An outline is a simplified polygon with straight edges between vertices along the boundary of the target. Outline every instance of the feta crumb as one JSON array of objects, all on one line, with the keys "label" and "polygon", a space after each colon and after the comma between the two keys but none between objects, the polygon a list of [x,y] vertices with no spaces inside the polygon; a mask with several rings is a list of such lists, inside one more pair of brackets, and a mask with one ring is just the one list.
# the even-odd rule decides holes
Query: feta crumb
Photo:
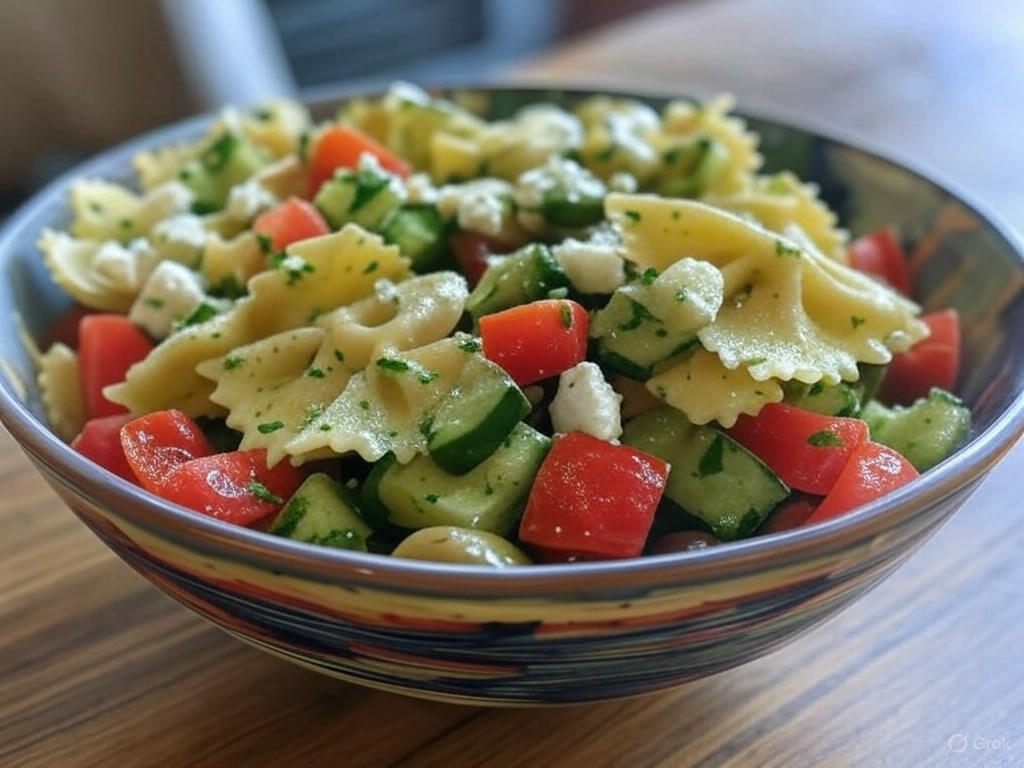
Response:
[{"label": "feta crumb", "polygon": [[193,214],[185,213],[173,216],[158,223],[152,232],[153,242],[162,258],[169,259],[185,264],[194,265],[199,261],[206,244],[208,233],[201,218]]},{"label": "feta crumb", "polygon": [[380,279],[374,283],[374,290],[377,300],[385,304],[398,301],[399,296],[396,284],[390,280],[386,279]]},{"label": "feta crumb", "polygon": [[205,298],[199,275],[175,261],[162,261],[151,274],[129,312],[129,319],[155,339],[162,339],[170,335],[175,321],[191,314]]},{"label": "feta crumb", "polygon": [[562,373],[559,380],[558,391],[550,406],[550,414],[554,430],[560,433],[583,432],[602,440],[615,441],[622,435],[620,408],[622,398],[604,378],[599,366],[594,363],[585,361]]},{"label": "feta crumb", "polygon": [[408,201],[415,204],[428,204],[437,202],[438,191],[427,174],[419,173],[410,177],[406,180],[405,185]]},{"label": "feta crumb", "polygon": [[582,293],[610,294],[626,282],[625,267],[618,242],[609,236],[600,233],[586,242],[570,238],[552,247],[552,253],[561,266],[575,288]]},{"label": "feta crumb", "polygon": [[635,176],[625,171],[619,171],[612,174],[608,182],[608,186],[611,191],[629,194],[636,192],[638,188],[638,182]]},{"label": "feta crumb", "polygon": [[96,252],[92,263],[96,274],[122,290],[135,292],[149,276],[156,264],[157,258],[150,243],[145,238],[135,238],[127,246],[115,241],[104,242]]},{"label": "feta crumb", "polygon": [[507,203],[512,197],[512,186],[504,181],[496,179],[482,179],[459,185],[445,185],[438,191],[437,204],[440,214],[446,218],[455,217],[461,229],[474,231],[493,237],[501,237],[506,231],[506,216],[510,211]]},{"label": "feta crumb", "polygon": [[232,187],[229,193],[225,209],[228,216],[238,221],[249,222],[263,211],[273,206],[277,203],[276,197],[256,180],[250,179]]}]

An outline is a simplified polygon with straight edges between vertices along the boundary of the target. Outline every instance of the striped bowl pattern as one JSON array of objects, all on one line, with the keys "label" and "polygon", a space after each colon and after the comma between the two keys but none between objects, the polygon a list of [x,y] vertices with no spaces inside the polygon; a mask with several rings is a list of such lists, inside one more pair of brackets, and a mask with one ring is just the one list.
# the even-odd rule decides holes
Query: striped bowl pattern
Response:
[{"label": "striped bowl pattern", "polygon": [[[248,643],[305,666],[364,685],[435,699],[486,704],[557,704],[609,699],[659,690],[753,660],[817,625],[885,578],[959,507],[1024,430],[1024,350],[1019,333],[1024,319],[1024,268],[1019,244],[1005,228],[955,193],[906,167],[823,134],[752,116],[770,170],[788,168],[817,183],[854,234],[895,223],[908,246],[924,308],[956,306],[965,318],[965,376],[959,388],[976,413],[970,443],[912,485],[837,521],[713,549],[625,561],[525,568],[508,571],[410,561],[306,546],[204,518],[150,496],[79,457],[46,429],[28,357],[13,323],[0,336],[0,417],[40,472],[80,519],[119,556],[173,598]],[[0,256],[7,278],[0,290],[0,305],[9,314],[17,310],[34,338],[70,303],[49,281],[34,243],[42,227],[66,224],[68,176],[55,182],[15,215],[0,236]],[[131,180],[130,157],[138,149],[196,135],[204,121],[192,119],[101,155],[72,174]],[[497,117],[537,100],[571,103],[589,92],[491,87],[475,94]],[[316,115],[331,114],[339,96],[310,101]],[[665,99],[644,96],[656,108]]]}]

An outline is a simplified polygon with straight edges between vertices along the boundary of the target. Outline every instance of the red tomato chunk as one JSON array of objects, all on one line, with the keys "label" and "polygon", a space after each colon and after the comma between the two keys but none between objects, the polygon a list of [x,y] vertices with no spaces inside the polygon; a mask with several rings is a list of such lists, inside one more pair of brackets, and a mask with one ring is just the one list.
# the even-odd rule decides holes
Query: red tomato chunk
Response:
[{"label": "red tomato chunk", "polygon": [[128,414],[119,414],[90,420],[85,425],[82,431],[70,444],[73,449],[100,466],[134,484],[138,484],[138,480],[127,459],[121,443],[120,434],[122,427],[133,418]]},{"label": "red tomato chunk", "polygon": [[102,393],[106,386],[122,382],[129,368],[146,357],[153,347],[153,343],[124,316],[112,314],[94,314],[82,317],[79,326],[78,358],[81,383],[87,414],[90,419],[106,416],[126,413],[127,409],[108,400]]},{"label": "red tomato chunk", "polygon": [[805,524],[817,523],[836,517],[887,494],[918,477],[918,473],[906,459],[894,450],[876,443],[867,442],[858,447],[843,470],[832,490]]},{"label": "red tomato chunk", "polygon": [[850,266],[863,272],[879,277],[904,295],[909,296],[911,292],[911,283],[908,262],[904,252],[891,230],[884,229],[855,240],[849,247]]},{"label": "red tomato chunk", "polygon": [[628,447],[603,441],[583,433],[575,432],[557,438],[536,477],[519,530],[520,540],[543,549],[550,560],[556,552],[587,558],[622,558],[638,556],[642,551],[667,480],[669,466],[662,460]]},{"label": "red tomato chunk", "polygon": [[918,398],[927,396],[932,386],[953,391],[959,374],[961,346],[961,336],[959,316],[954,308],[923,315],[921,319],[929,326],[930,335],[909,350],[895,356],[889,366],[882,384],[879,397],[883,401],[890,404],[909,404]]},{"label": "red tomato chunk", "polygon": [[151,413],[128,422],[121,428],[120,441],[127,461],[141,485],[151,492],[159,493],[168,478],[179,466],[194,459],[212,455],[214,450],[204,434],[192,419],[177,409]]},{"label": "red tomato chunk", "polygon": [[268,469],[265,449],[217,454],[184,462],[170,474],[159,491],[159,495],[168,500],[215,518],[242,526],[250,525],[279,511],[284,502],[297,490],[304,478],[305,472],[284,461]]},{"label": "red tomato chunk", "polygon": [[330,233],[330,229],[318,210],[308,202],[292,196],[284,202],[262,213],[253,221],[252,228],[254,232],[270,237],[273,251],[280,251],[293,243]]},{"label": "red tomato chunk", "polygon": [[825,495],[830,491],[853,452],[868,439],[868,426],[859,419],[822,415],[781,403],[765,405],[757,417],[741,416],[730,431],[730,435],[764,462],[791,488],[817,495]]},{"label": "red tomato chunk", "polygon": [[484,355],[499,365],[522,387],[559,374],[584,360],[586,356],[589,317],[582,305],[570,300],[542,300],[481,317],[479,323]]},{"label": "red tomato chunk", "polygon": [[322,184],[333,176],[336,170],[342,168],[355,169],[362,154],[368,152],[376,157],[382,168],[402,177],[408,176],[412,170],[409,164],[372,138],[349,126],[335,125],[324,131],[316,142],[310,163],[309,178],[309,197],[313,198],[319,190]]}]

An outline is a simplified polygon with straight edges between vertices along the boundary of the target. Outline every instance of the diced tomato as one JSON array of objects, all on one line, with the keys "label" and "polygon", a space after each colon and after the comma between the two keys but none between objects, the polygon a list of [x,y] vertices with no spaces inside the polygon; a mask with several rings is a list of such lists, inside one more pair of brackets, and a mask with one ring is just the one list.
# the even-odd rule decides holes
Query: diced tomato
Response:
[{"label": "diced tomato", "polygon": [[741,416],[730,431],[731,436],[762,460],[788,485],[795,489],[823,496],[829,492],[855,449],[869,438],[867,425],[859,419],[830,416],[811,412],[783,403],[772,403],[763,407],[757,417]]},{"label": "diced tomato", "polygon": [[908,262],[906,255],[890,229],[883,229],[855,240],[849,247],[850,266],[861,271],[881,278],[904,295],[909,296],[912,292]]},{"label": "diced tomato", "polygon": [[317,141],[312,153],[309,172],[309,197],[312,199],[325,181],[332,177],[338,168],[356,169],[361,154],[367,152],[375,156],[383,169],[402,177],[408,176],[412,170],[409,164],[369,136],[349,126],[335,125],[324,131]]},{"label": "diced tomato", "polygon": [[252,228],[254,232],[270,237],[274,251],[280,251],[290,244],[329,233],[330,229],[319,211],[310,203],[292,196],[284,202],[262,213],[253,221]]},{"label": "diced tomato", "polygon": [[82,431],[71,443],[72,448],[95,463],[134,484],[139,484],[136,476],[126,458],[120,439],[121,428],[132,418],[128,413],[91,419],[85,425]]},{"label": "diced tomato", "polygon": [[79,325],[82,318],[94,312],[92,310],[76,305],[61,315],[48,329],[43,338],[41,346],[44,350],[56,343],[62,343],[73,349],[78,349]]},{"label": "diced tomato", "polygon": [[474,287],[479,281],[488,266],[488,260],[490,256],[505,252],[507,247],[485,236],[472,232],[458,232],[451,237],[450,241],[459,268],[468,280],[470,287]]},{"label": "diced tomato", "polygon": [[918,472],[903,456],[890,448],[869,441],[860,445],[850,458],[831,491],[805,523],[812,524],[836,517],[882,496],[906,484],[918,476]]},{"label": "diced tomato", "polygon": [[238,525],[250,525],[279,511],[284,502],[295,492],[304,479],[305,472],[285,460],[268,470],[265,448],[246,451],[218,454],[186,462],[172,472],[159,492],[162,497],[209,516]]},{"label": "diced tomato", "polygon": [[479,323],[484,355],[505,369],[521,387],[559,374],[584,360],[586,355],[589,318],[585,309],[578,303],[570,300],[542,300],[481,317]]},{"label": "diced tomato", "polygon": [[166,410],[151,413],[127,422],[120,431],[120,442],[128,463],[141,485],[152,492],[158,493],[172,473],[183,464],[194,459],[214,454],[214,450],[205,435],[194,421],[180,410]]},{"label": "diced tomato", "polygon": [[820,500],[801,497],[788,500],[780,505],[768,518],[758,530],[759,535],[782,532],[802,526],[816,509]]},{"label": "diced tomato", "polygon": [[584,557],[613,558],[633,557],[641,553],[667,480],[669,467],[664,461],[626,446],[608,443],[579,431],[556,438],[535,479],[520,527],[519,536],[522,541],[540,548],[549,556],[554,552],[579,554]]},{"label": "diced tomato", "polygon": [[123,381],[129,368],[146,357],[153,347],[153,343],[124,316],[112,314],[92,314],[82,318],[79,324],[78,362],[81,382],[87,414],[90,419],[128,412],[125,408],[108,400],[103,394],[104,387]]},{"label": "diced tomato", "polygon": [[931,334],[909,350],[894,357],[887,370],[879,394],[881,400],[889,404],[909,404],[920,397],[925,397],[933,386],[950,391],[954,390],[959,373],[961,348],[961,336],[959,316],[954,308],[923,315],[922,319],[929,327]]}]

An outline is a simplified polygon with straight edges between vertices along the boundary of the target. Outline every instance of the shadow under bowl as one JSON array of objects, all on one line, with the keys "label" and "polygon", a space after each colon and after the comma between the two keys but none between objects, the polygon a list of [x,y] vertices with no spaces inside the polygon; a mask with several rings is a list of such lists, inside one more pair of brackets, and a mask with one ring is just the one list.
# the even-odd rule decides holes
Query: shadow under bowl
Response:
[{"label": "shadow under bowl", "polygon": [[[955,455],[905,488],[844,517],[815,526],[704,550],[621,561],[499,570],[419,562],[308,546],[202,517],[143,492],[83,459],[57,438],[46,425],[30,359],[11,321],[0,335],[0,417],[36,467],[77,516],[126,562],[178,601],[243,640],[302,665],[354,682],[412,695],[470,703],[527,704],[595,701],[655,691],[724,670],[763,655],[830,617],[888,575],[965,501],[1024,428],[1024,351],[1019,330],[1024,324],[1024,269],[1020,245],[1007,230],[963,196],[898,163],[812,130],[750,116],[750,126],[760,133],[768,171],[788,169],[815,183],[855,235],[894,224],[910,249],[919,298],[926,310],[955,306],[964,321],[964,377],[957,388],[975,413],[971,439]],[[68,189],[72,176],[97,176],[134,184],[130,158],[138,150],[198,136],[205,120],[195,119],[164,129],[100,155],[41,192],[8,222],[0,238],[0,310],[20,315],[36,340],[71,302],[50,281],[35,243],[43,228],[68,226]],[[488,87],[477,95],[495,117],[540,100],[571,104],[592,91]],[[316,116],[329,116],[341,99],[337,94],[310,102]],[[657,108],[666,101],[658,96],[638,96]]]}]

